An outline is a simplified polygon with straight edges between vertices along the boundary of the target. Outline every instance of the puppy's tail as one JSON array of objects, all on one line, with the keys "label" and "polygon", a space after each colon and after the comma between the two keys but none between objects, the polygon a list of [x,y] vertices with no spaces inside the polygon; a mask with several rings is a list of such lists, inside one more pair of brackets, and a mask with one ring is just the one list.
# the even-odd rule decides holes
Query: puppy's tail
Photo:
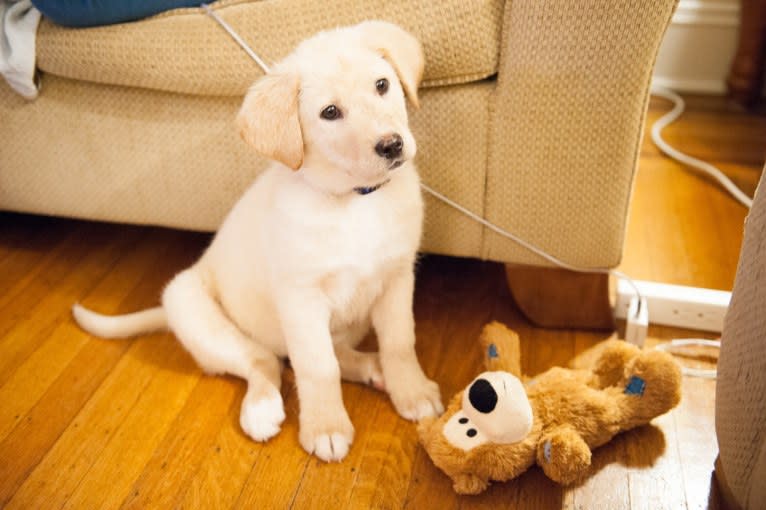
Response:
[{"label": "puppy's tail", "polygon": [[91,334],[104,338],[124,338],[146,333],[167,329],[167,321],[165,311],[161,306],[129,314],[112,316],[103,315],[92,311],[78,304],[74,304],[72,308],[72,314],[80,327]]}]

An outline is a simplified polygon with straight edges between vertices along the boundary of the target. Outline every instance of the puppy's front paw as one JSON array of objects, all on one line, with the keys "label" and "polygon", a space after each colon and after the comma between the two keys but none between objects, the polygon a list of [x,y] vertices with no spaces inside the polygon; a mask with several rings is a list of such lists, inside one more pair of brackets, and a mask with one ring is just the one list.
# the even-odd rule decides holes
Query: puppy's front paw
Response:
[{"label": "puppy's front paw", "polygon": [[280,431],[280,426],[285,418],[283,403],[280,393],[275,391],[272,395],[258,398],[248,393],[245,397],[242,403],[240,418],[240,424],[245,433],[253,439],[260,442],[266,441],[275,435]]},{"label": "puppy's front paw", "polygon": [[318,419],[312,419],[301,417],[299,439],[302,447],[308,452],[327,462],[342,460],[347,455],[354,436],[354,429],[344,409],[341,416],[325,417]]},{"label": "puppy's front paw", "polygon": [[434,381],[427,379],[424,375],[420,374],[409,378],[400,377],[395,385],[388,379],[387,386],[391,399],[398,413],[404,418],[411,421],[416,421],[428,417],[437,416],[443,413],[444,409],[441,399],[439,387]]}]

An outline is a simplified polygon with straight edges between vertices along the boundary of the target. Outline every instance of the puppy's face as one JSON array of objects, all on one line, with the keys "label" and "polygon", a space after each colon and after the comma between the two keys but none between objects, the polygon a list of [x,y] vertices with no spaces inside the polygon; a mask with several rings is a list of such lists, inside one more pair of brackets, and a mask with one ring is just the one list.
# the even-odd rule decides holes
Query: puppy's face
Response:
[{"label": "puppy's face", "polygon": [[315,171],[325,170],[321,176],[323,180],[329,180],[333,188],[352,188],[356,186],[371,186],[385,181],[390,173],[415,156],[415,141],[409,129],[404,92],[395,71],[389,62],[373,51],[362,48],[352,48],[330,58],[326,58],[303,75],[299,102],[301,124],[304,137],[304,166]]},{"label": "puppy's face", "polygon": [[386,181],[392,173],[416,155],[416,145],[408,126],[405,95],[417,105],[417,86],[422,72],[423,60],[419,43],[409,34],[398,27],[385,22],[366,22],[352,27],[321,33],[305,41],[267,76],[258,81],[247,95],[238,119],[242,136],[262,154],[302,172],[311,183],[332,193],[345,193],[357,187],[373,186]]}]

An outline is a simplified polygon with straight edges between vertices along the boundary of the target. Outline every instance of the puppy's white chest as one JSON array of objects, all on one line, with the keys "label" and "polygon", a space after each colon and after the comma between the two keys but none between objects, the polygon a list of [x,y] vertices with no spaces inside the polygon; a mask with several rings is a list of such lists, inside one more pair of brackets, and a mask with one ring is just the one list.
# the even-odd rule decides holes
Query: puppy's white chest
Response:
[{"label": "puppy's white chest", "polygon": [[358,226],[353,226],[333,240],[335,246],[339,249],[333,258],[335,262],[327,271],[321,282],[321,288],[332,308],[334,323],[351,323],[365,318],[374,302],[380,294],[393,268],[402,263],[404,255],[415,251],[415,245],[407,240],[400,228],[395,228],[391,225],[386,225],[384,219],[379,217],[373,220],[369,218]]},{"label": "puppy's white chest", "polygon": [[337,271],[328,275],[321,282],[322,290],[331,306],[334,324],[347,324],[364,318],[375,300],[380,295],[383,285],[383,280],[379,275],[365,277],[351,269]]}]

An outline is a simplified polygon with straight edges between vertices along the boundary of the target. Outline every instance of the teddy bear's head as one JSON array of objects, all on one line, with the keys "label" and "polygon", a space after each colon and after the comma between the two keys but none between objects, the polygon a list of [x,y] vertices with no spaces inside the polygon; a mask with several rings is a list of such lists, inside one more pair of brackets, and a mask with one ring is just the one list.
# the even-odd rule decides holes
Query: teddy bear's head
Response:
[{"label": "teddy bear's head", "polygon": [[473,380],[465,390],[455,395],[444,414],[438,418],[428,418],[421,421],[418,426],[420,440],[436,465],[449,475],[457,492],[465,494],[475,494],[485,490],[488,479],[503,479],[520,474],[534,464],[540,429],[535,422],[532,409],[521,381],[510,373],[501,371],[489,371],[481,374]]},{"label": "teddy bear's head", "polygon": [[532,428],[533,420],[532,410],[523,385],[519,379],[510,373],[502,371],[488,371],[481,374],[472,381],[462,395],[460,408],[444,422],[441,432],[445,438],[452,446],[467,451],[489,442],[499,444],[515,443],[526,437]]}]

